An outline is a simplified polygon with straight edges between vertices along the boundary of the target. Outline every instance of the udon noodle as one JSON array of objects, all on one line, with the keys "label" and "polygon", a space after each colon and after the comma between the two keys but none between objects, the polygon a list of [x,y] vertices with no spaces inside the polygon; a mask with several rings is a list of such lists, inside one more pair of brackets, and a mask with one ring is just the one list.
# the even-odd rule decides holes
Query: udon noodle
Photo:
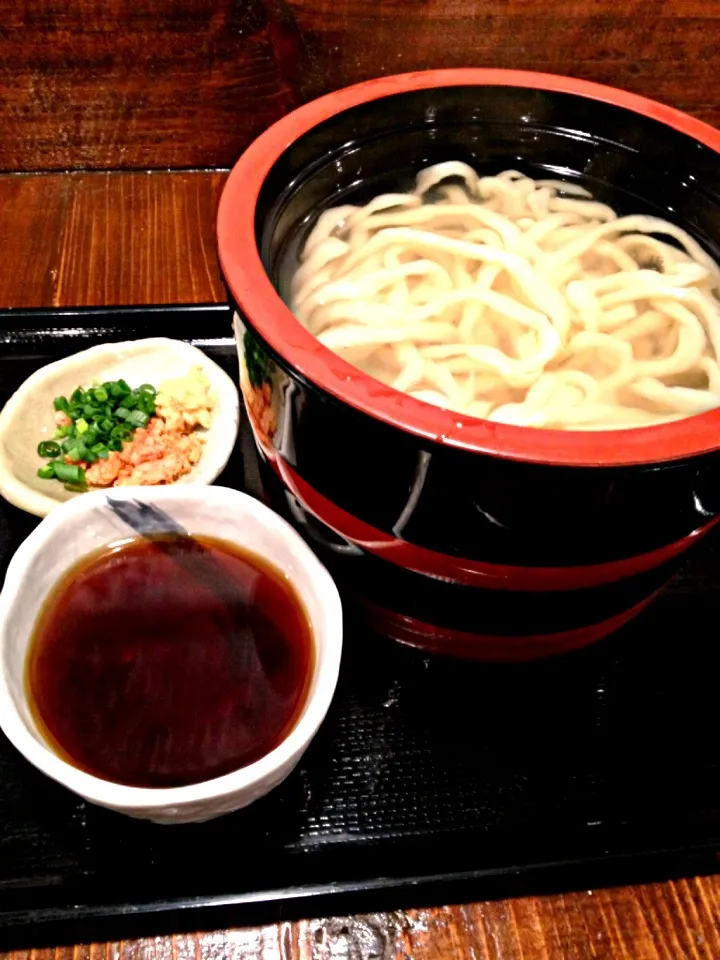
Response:
[{"label": "udon noodle", "polygon": [[514,170],[483,178],[463,162],[445,162],[420,171],[412,192],[382,194],[363,206],[343,205],[322,212],[305,242],[291,286],[291,307],[298,318],[322,343],[370,375],[421,400],[471,416],[512,424],[563,429],[607,429],[635,427],[669,421],[720,407],[720,270],[689,233],[666,221],[646,215],[620,216],[576,184],[530,178]]}]

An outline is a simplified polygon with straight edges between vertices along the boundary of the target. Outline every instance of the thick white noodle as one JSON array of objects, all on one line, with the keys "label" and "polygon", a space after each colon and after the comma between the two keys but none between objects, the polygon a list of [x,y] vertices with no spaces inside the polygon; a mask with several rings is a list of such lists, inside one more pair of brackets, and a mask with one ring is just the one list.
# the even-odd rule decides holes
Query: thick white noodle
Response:
[{"label": "thick white noodle", "polygon": [[345,205],[322,212],[305,242],[291,286],[291,307],[301,321],[321,342],[374,377],[418,399],[468,415],[517,425],[576,430],[628,428],[669,421],[720,407],[720,269],[687,231],[653,216],[619,216],[578,184],[546,179],[534,180],[513,169],[482,178],[467,164],[451,161],[421,170],[412,191],[379,195],[364,206]]}]

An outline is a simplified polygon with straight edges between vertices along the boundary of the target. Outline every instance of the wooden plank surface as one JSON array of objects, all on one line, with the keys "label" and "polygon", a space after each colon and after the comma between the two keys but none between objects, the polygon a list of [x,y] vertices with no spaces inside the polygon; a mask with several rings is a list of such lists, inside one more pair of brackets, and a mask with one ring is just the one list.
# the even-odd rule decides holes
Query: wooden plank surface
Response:
[{"label": "wooden plank surface", "polygon": [[[608,890],[389,913],[350,918],[322,918],[271,926],[132,941],[0,954],[6,960],[220,960],[224,958],[259,960],[443,960],[458,957],[485,960],[716,960],[720,957],[720,876]],[[3,252],[0,280],[0,307],[220,301],[224,296],[215,255],[214,216],[224,175],[213,173],[165,173],[146,174],[95,173],[37,176],[0,176],[0,248]]]},{"label": "wooden plank surface", "polygon": [[103,168],[213,167],[230,165],[255,135],[298,103],[344,85],[387,73],[452,66],[486,66],[533,69],[568,74],[617,85],[672,104],[720,125],[714,63],[720,43],[720,2],[716,0],[469,0],[155,0],[0,0],[0,170]]},{"label": "wooden plank surface", "polygon": [[43,950],[19,951],[0,955],[1,960],[453,960],[460,957],[470,960],[717,960],[720,955],[720,877],[571,894],[348,917],[321,918],[276,925]]},{"label": "wooden plank surface", "polygon": [[225,299],[217,261],[214,227],[217,204],[226,174],[202,172],[112,174],[98,172],[73,174],[21,175],[0,175],[0,307],[14,307],[189,302],[217,302]]}]

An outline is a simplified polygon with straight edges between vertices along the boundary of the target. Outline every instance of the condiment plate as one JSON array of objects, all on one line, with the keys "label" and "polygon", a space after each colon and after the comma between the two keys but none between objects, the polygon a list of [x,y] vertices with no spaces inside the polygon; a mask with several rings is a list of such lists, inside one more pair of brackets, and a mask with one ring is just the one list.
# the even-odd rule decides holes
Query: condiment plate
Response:
[{"label": "condiment plate", "polygon": [[54,397],[70,395],[78,386],[124,378],[132,388],[146,382],[158,386],[163,381],[183,377],[193,367],[200,367],[208,378],[215,403],[210,426],[206,431],[203,453],[199,463],[176,482],[208,485],[214,481],[223,469],[234,447],[239,423],[239,400],[237,388],[228,375],[201,350],[182,341],[164,337],[154,337],[140,340],[101,344],[41,367],[18,388],[0,412],[0,493],[12,504],[39,517],[45,516],[59,504],[78,495],[65,489],[62,483],[38,478],[37,471],[44,463],[37,454],[37,443],[51,438],[55,429]]}]

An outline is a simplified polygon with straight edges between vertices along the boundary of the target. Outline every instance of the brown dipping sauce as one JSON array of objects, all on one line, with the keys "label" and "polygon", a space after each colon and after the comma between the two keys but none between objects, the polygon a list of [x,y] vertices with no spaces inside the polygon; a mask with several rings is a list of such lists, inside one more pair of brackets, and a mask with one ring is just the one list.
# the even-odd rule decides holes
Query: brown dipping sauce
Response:
[{"label": "brown dipping sauce", "polygon": [[88,556],[68,571],[48,596],[35,627],[26,662],[26,689],[36,722],[58,754],[84,771],[120,784],[158,788],[193,784],[237,770],[268,753],[284,739],[303,709],[314,664],[313,640],[308,615],[289,580],[268,562],[223,540],[206,537],[158,537],[126,541]]}]

